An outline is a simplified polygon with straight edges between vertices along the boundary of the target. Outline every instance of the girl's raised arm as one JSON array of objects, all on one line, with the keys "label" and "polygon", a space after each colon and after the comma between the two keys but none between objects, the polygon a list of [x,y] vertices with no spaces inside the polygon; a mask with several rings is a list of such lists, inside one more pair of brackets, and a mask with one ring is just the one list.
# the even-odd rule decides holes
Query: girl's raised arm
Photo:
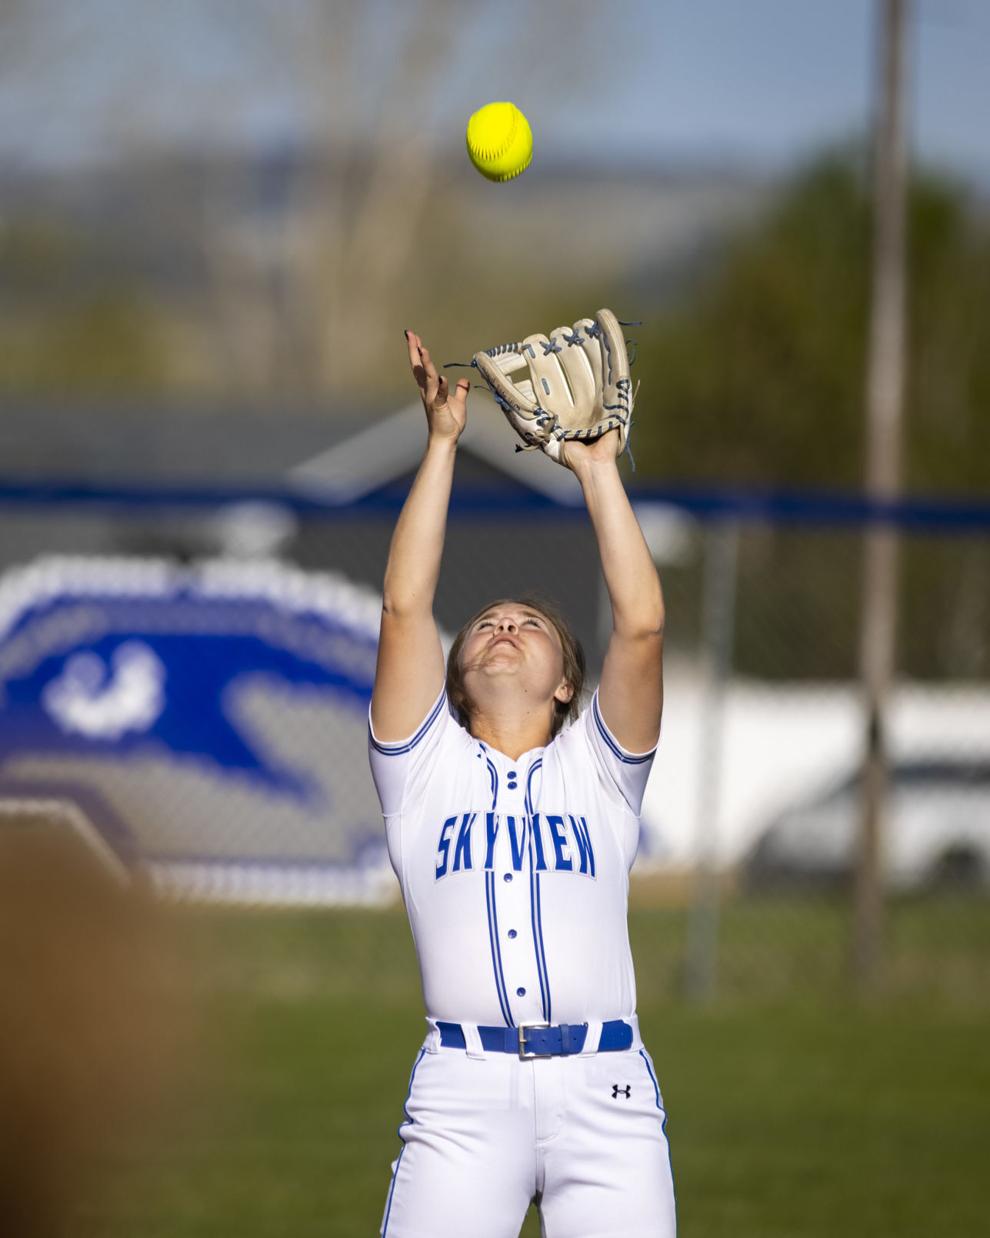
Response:
[{"label": "girl's raised arm", "polygon": [[658,573],[618,472],[616,452],[619,445],[617,432],[611,431],[592,443],[567,442],[563,460],[579,478],[596,537],[612,611],[613,628],[604,661],[599,690],[599,703],[603,719],[621,746],[631,753],[645,753],[658,742],[662,707],[662,659],[664,604]]},{"label": "girl's raised arm", "polygon": [[457,444],[466,423],[466,405],[470,383],[464,378],[450,394],[446,378],[438,374],[428,351],[414,332],[406,331],[410,365],[420,391],[428,424],[428,438],[424,457],[396,525],[391,542],[383,586],[383,605],[371,715],[375,736],[384,743],[408,738],[424,719],[441,690],[445,677],[443,652],[432,608],[441,562]]}]

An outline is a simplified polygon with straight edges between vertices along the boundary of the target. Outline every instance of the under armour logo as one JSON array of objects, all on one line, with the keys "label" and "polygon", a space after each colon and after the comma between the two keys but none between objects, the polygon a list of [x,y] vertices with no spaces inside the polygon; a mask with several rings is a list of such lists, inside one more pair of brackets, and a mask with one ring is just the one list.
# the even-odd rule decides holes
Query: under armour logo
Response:
[{"label": "under armour logo", "polygon": [[612,1098],[615,1099],[621,1094],[625,1096],[628,1100],[631,1094],[631,1086],[627,1085],[623,1088],[616,1084],[612,1084]]}]

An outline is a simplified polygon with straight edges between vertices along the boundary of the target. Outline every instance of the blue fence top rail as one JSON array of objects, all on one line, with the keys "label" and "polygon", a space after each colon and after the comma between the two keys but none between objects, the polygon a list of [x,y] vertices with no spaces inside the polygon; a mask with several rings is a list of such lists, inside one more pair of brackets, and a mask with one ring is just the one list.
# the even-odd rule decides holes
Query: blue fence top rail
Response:
[{"label": "blue fence top rail", "polygon": [[[990,500],[941,496],[905,496],[889,502],[854,493],[801,492],[653,486],[628,488],[633,503],[666,504],[705,522],[736,520],[792,524],[863,526],[878,524],[919,531],[990,532]],[[9,507],[106,506],[136,509],[175,508],[209,508],[238,503],[268,503],[300,514],[338,518],[397,515],[406,495],[406,488],[392,486],[355,500],[340,501],[314,489],[258,487],[217,488],[180,486],[106,485],[66,481],[0,481],[0,504]],[[548,510],[562,516],[582,516],[583,506],[561,503],[546,494],[515,489],[454,488],[451,501],[451,513],[482,517],[508,517]]]}]

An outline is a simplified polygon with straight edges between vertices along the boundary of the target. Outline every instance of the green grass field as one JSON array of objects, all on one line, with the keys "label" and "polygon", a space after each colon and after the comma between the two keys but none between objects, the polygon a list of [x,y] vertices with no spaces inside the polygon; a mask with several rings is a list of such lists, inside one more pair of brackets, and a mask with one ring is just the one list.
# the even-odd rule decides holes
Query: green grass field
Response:
[{"label": "green grass field", "polygon": [[[869,1009],[850,1001],[843,988],[844,913],[840,905],[780,903],[730,905],[725,914],[722,995],[706,1009],[689,1006],[676,996],[683,913],[635,906],[631,916],[644,1036],[656,1060],[668,1114],[682,1238],[824,1238],[897,1235],[901,1238],[976,1238],[987,1226],[983,1183],[990,1126],[990,903],[971,900],[905,903],[892,914],[887,996]],[[402,913],[185,911],[176,918],[182,952],[196,991],[202,1053],[197,1071],[177,1090],[164,1129],[119,1151],[109,1171],[110,1189],[92,1193],[73,1232],[86,1238],[362,1238],[378,1233],[410,1067],[424,1030],[415,962]],[[522,1234],[540,1232],[532,1215]]]}]

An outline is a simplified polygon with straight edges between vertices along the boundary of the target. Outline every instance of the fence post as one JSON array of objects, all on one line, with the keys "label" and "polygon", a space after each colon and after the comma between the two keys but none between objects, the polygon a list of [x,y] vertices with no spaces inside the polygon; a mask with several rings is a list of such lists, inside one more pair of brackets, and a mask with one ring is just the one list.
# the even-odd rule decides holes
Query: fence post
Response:
[{"label": "fence post", "polygon": [[739,529],[738,520],[730,518],[713,522],[706,528],[703,577],[701,667],[702,671],[696,804],[696,867],[688,925],[684,977],[685,995],[701,1002],[715,996],[717,977],[717,957],[720,905],[720,878],[718,868],[718,820],[720,808],[725,688],[731,671],[734,637]]}]

